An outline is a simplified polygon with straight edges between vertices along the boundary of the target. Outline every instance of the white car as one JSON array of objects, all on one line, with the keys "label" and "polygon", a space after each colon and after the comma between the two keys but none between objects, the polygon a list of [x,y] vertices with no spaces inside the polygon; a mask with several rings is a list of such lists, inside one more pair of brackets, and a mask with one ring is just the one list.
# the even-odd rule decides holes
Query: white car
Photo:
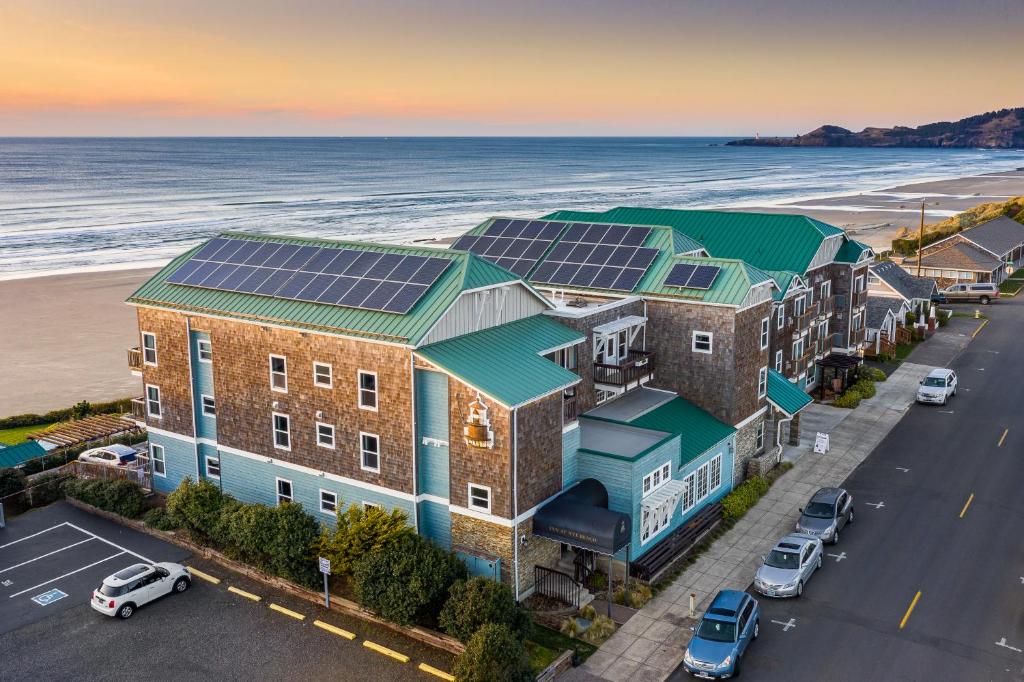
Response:
[{"label": "white car", "polygon": [[958,382],[955,371],[947,369],[936,369],[931,371],[927,377],[921,381],[917,394],[917,402],[945,405],[949,397],[956,395]]},{"label": "white car", "polygon": [[130,618],[138,607],[167,594],[185,592],[191,585],[191,575],[186,567],[176,563],[163,562],[153,565],[142,563],[132,565],[104,579],[100,587],[94,591],[91,606],[104,615],[115,616],[125,619]]},{"label": "white car", "polygon": [[83,452],[78,456],[78,461],[82,462],[112,466],[124,467],[137,460],[137,451],[130,446],[118,444],[114,444],[106,446],[90,449]]}]

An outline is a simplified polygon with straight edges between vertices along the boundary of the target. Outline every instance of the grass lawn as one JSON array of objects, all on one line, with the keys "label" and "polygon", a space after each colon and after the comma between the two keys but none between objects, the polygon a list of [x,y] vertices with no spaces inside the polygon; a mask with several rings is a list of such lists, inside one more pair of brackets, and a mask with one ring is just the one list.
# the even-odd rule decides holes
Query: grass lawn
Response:
[{"label": "grass lawn", "polygon": [[913,341],[910,343],[897,345],[895,354],[898,361],[904,361],[920,341]]},{"label": "grass lawn", "polygon": [[1019,292],[1021,288],[1024,288],[1024,281],[1017,279],[1009,279],[1002,282],[999,287],[1001,294],[1008,296],[1015,296]]},{"label": "grass lawn", "polygon": [[576,649],[582,662],[598,649],[594,646],[581,640],[570,638],[557,631],[535,623],[530,637],[526,642],[526,647],[529,654],[531,668],[537,673],[545,668],[567,649]]},{"label": "grass lawn", "polygon": [[27,434],[38,432],[45,429],[53,425],[34,425],[30,426],[17,427],[0,430],[0,444],[9,445],[15,445],[27,440]]}]

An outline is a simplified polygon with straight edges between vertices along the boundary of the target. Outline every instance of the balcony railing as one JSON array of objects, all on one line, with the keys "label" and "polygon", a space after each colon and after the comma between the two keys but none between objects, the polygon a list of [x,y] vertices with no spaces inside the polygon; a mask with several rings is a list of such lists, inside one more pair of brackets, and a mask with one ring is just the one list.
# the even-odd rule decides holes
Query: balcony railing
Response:
[{"label": "balcony railing", "polygon": [[619,364],[594,363],[594,383],[625,387],[632,383],[637,382],[653,374],[654,366],[654,351],[630,350],[627,354],[627,358]]},{"label": "balcony railing", "polygon": [[817,313],[820,316],[827,316],[833,312],[835,304],[835,296],[829,296],[824,299],[820,300],[816,303]]},{"label": "balcony railing", "polygon": [[577,396],[563,396],[563,424],[569,424],[578,420],[579,410]]},{"label": "balcony railing", "polygon": [[853,293],[853,306],[858,307],[862,306],[866,304],[868,294],[867,290]]},{"label": "balcony railing", "polygon": [[797,329],[802,330],[808,327],[813,320],[817,317],[818,313],[815,307],[812,306],[797,318]]},{"label": "balcony railing", "polygon": [[141,397],[131,398],[131,411],[133,418],[139,421],[144,421],[146,418],[146,403],[145,398]]},{"label": "balcony railing", "polygon": [[863,345],[865,341],[866,334],[866,330],[863,326],[861,328],[852,332],[851,337],[851,347],[859,347]]},{"label": "balcony railing", "polygon": [[127,349],[127,351],[129,368],[134,371],[142,371],[143,363],[143,356],[140,347],[135,347]]}]

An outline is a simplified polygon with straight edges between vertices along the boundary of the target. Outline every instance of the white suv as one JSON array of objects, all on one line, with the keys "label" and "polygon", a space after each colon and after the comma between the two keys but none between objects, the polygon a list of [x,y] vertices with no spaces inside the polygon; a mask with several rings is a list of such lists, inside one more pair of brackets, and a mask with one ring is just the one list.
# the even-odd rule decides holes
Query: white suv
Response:
[{"label": "white suv", "polygon": [[130,566],[104,579],[100,587],[94,591],[91,604],[94,609],[108,616],[117,616],[123,619],[129,618],[137,608],[166,594],[184,592],[190,587],[191,575],[186,567],[176,563],[162,562],[154,565],[141,563]]},{"label": "white suv", "polygon": [[958,380],[954,371],[947,369],[936,369],[931,371],[927,377],[921,381],[917,394],[917,403],[933,403],[945,405],[949,397],[956,395]]}]

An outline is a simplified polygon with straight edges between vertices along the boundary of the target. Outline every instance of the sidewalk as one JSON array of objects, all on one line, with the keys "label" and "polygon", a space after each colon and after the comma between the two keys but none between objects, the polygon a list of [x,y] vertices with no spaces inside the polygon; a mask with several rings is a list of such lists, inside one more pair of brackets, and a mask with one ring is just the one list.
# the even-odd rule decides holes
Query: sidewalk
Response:
[{"label": "sidewalk", "polygon": [[[877,394],[852,411],[815,404],[808,407],[802,418],[802,445],[784,449],[783,458],[794,463],[794,468],[777,480],[767,494],[752,509],[669,586],[623,626],[579,668],[569,672],[567,679],[641,682],[665,680],[680,663],[689,638],[688,599],[695,592],[698,618],[716,593],[722,589],[745,590],[751,583],[762,554],[767,553],[778,538],[793,530],[798,514],[797,510],[817,488],[840,485],[898,423],[915,398],[918,383],[933,367],[904,362],[886,381],[876,384]],[[825,456],[812,453],[815,430],[824,427],[830,435],[830,450]]]}]

